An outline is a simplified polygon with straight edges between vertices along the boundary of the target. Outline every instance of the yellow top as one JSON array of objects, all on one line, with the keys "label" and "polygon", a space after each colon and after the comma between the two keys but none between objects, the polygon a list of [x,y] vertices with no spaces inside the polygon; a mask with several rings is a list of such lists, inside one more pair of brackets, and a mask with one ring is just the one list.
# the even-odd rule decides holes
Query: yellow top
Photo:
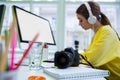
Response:
[{"label": "yellow top", "polygon": [[104,25],[106,26],[103,26],[98,30],[93,39],[89,47],[82,53],[81,54],[85,57],[86,57],[88,61],[92,63],[92,65],[96,68],[108,70],[110,71],[110,76],[107,78],[110,80],[116,80],[120,79],[120,42],[117,35],[116,36],[116,32],[108,25]]}]

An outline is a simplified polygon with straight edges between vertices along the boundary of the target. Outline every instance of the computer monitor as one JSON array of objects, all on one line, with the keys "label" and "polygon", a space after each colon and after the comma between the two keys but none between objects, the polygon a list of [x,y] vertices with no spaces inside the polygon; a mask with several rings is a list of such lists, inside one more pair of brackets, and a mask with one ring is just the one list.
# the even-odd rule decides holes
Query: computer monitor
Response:
[{"label": "computer monitor", "polygon": [[11,6],[13,7],[13,10],[17,21],[18,31],[21,43],[22,42],[27,42],[27,43],[31,41],[36,34],[38,33],[40,34],[39,37],[36,42],[45,43],[55,45],[55,41],[54,39],[53,32],[52,32],[49,20],[46,19],[42,17],[32,13],[33,12],[30,12],[26,10],[15,5]]},{"label": "computer monitor", "polygon": [[6,6],[4,4],[0,4],[0,34],[1,36],[1,32],[3,24],[3,23],[5,12]]}]

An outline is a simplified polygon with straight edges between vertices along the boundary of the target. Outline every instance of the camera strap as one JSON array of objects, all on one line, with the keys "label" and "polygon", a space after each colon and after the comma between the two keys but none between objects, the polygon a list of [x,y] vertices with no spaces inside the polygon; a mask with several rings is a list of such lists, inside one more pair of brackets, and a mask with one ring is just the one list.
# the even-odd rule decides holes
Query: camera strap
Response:
[{"label": "camera strap", "polygon": [[91,66],[93,68],[95,67],[86,59],[88,58],[86,58],[81,54],[80,53],[81,58],[87,62],[89,66]]}]

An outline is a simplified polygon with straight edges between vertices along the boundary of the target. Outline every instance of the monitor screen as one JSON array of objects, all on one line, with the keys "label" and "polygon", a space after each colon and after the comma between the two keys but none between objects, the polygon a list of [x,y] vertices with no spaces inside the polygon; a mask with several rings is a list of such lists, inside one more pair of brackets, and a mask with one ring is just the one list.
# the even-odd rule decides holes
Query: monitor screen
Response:
[{"label": "monitor screen", "polygon": [[4,16],[6,7],[4,4],[0,4],[0,35],[1,33],[1,28],[2,30]]},{"label": "monitor screen", "polygon": [[49,20],[46,19],[42,17],[37,15],[30,12],[15,5],[13,5],[13,11],[15,15],[17,21],[18,31],[21,43],[22,42],[30,42],[37,33],[41,34],[39,36],[39,37],[36,42],[41,42],[49,44],[51,44],[55,45],[55,42],[53,34],[51,28]]}]

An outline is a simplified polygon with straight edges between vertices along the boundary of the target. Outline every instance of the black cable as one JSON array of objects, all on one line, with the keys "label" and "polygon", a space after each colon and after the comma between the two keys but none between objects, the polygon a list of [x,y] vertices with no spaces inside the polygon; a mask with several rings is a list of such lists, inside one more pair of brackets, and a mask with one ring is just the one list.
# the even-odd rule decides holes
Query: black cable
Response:
[{"label": "black cable", "polygon": [[93,68],[95,67],[84,57],[81,53],[80,55],[88,64],[89,65]]}]

